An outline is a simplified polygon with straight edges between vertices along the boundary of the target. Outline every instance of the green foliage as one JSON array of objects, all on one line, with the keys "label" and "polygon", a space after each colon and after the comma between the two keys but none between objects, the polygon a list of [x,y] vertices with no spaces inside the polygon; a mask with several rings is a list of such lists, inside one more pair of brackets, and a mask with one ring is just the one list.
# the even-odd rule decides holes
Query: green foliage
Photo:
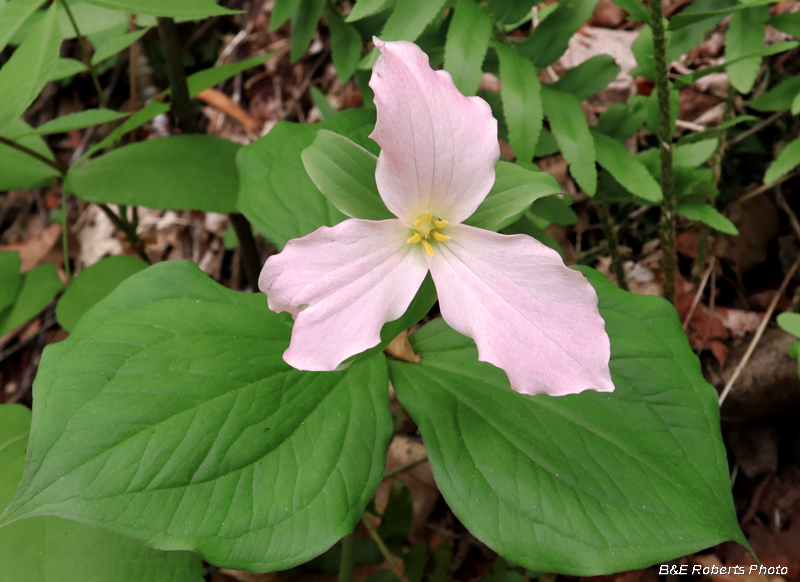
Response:
[{"label": "green foliage", "polygon": [[[762,5],[735,11],[732,16],[729,27],[726,33],[726,41],[725,56],[727,60],[733,60],[755,52],[764,47],[765,25],[769,17],[769,9],[768,5]],[[727,67],[728,76],[732,85],[741,93],[749,93],[755,83],[761,63],[761,57],[752,57],[740,61]]]},{"label": "green foliage", "polygon": [[[0,191],[16,189],[38,188],[48,186],[55,182],[55,177],[61,174],[55,168],[27,154],[4,144],[0,144]],[[40,136],[30,136],[14,140],[33,151],[50,160],[54,160],[54,156]],[[1,134],[5,137],[10,137],[10,134],[25,133],[33,129],[21,119],[17,118],[12,121]]]},{"label": "green foliage", "polygon": [[761,111],[777,111],[791,108],[793,101],[800,92],[800,75],[795,75],[785,80],[767,92],[751,100],[749,104],[751,108]]},{"label": "green foliage", "polygon": [[773,0],[751,0],[747,2],[739,4],[732,4],[728,7],[716,10],[711,10],[703,12],[690,11],[686,10],[678,14],[671,19],[669,29],[673,31],[683,28],[690,25],[718,17],[723,17],[729,14],[741,11],[749,11],[754,7],[764,6],[775,1]]},{"label": "green foliage", "polygon": [[14,34],[25,22],[46,0],[15,0],[0,7],[0,51],[4,50]]},{"label": "green foliage", "polygon": [[753,52],[749,54],[728,60],[724,63],[703,68],[695,72],[679,78],[672,84],[675,88],[679,89],[689,85],[701,78],[729,67],[734,64],[756,57],[764,57],[769,56],[790,50],[800,45],[800,43],[793,41],[788,41],[777,43],[770,46]]},{"label": "green foliage", "polygon": [[506,46],[496,42],[493,46],[499,57],[501,85],[501,95],[503,103],[503,111],[509,134],[509,142],[519,160],[529,162],[533,159],[543,120],[541,88],[535,67],[530,61]]},{"label": "green foliage", "polygon": [[551,85],[554,89],[571,94],[579,101],[583,101],[599,92],[615,79],[621,68],[610,55],[596,55],[577,66],[567,71],[564,75]]},{"label": "green foliage", "polygon": [[148,32],[149,28],[145,28],[131,32],[127,32],[113,37],[96,47],[92,57],[92,63],[97,64],[127,48],[137,41]]},{"label": "green foliage", "polygon": [[783,149],[768,169],[764,177],[764,183],[768,184],[782,177],[794,169],[800,162],[800,138],[796,138],[783,148]]},{"label": "green foliage", "polygon": [[597,162],[606,169],[622,186],[635,195],[652,203],[658,203],[662,200],[663,196],[660,186],[642,163],[635,157],[618,141],[597,131],[591,131],[597,157]]},{"label": "green foliage", "polygon": [[47,513],[77,518],[164,549],[194,549],[216,565],[260,571],[288,568],[319,554],[352,530],[381,479],[392,425],[388,397],[386,368],[383,355],[353,364],[343,372],[319,373],[295,371],[281,360],[292,331],[284,316],[271,313],[263,296],[235,292],[216,284],[191,263],[169,260],[129,278],[83,317],[79,326],[66,341],[46,347],[37,381],[37,402],[27,470],[17,495],[5,516],[5,522]]},{"label": "green foliage", "polygon": [[474,343],[436,320],[411,336],[412,346],[424,355],[419,366],[390,360],[390,375],[399,399],[417,423],[424,438],[437,483],[451,508],[473,534],[510,560],[534,569],[582,575],[613,572],[645,566],[732,539],[746,544],[736,519],[728,478],[727,460],[720,433],[716,392],[705,381],[673,308],[660,299],[624,293],[591,269],[582,269],[596,288],[612,346],[611,371],[617,389],[612,395],[592,392],[557,398],[545,396],[527,397],[511,391],[504,373],[488,364],[478,362]]},{"label": "green foliage", "polygon": [[87,67],[82,62],[75,59],[67,58],[59,58],[49,76],[48,81],[56,81],[72,77],[77,74],[87,72]]},{"label": "green foliage", "polygon": [[179,209],[229,213],[235,210],[239,185],[234,161],[241,145],[208,135],[180,135],[136,143],[123,147],[80,165],[70,167],[64,183],[64,189],[89,202],[139,205],[157,209]]},{"label": "green foliage", "polygon": [[274,32],[292,17],[292,15],[296,13],[302,2],[302,0],[275,0],[274,7],[270,15],[270,32]]},{"label": "green foliage", "polygon": [[569,40],[576,31],[592,16],[597,0],[560,0],[557,7],[552,14],[536,27],[528,38],[519,45],[519,52],[530,59],[537,68],[542,69],[553,63],[566,51]]},{"label": "green foliage", "polygon": [[46,135],[60,133],[106,123],[127,117],[128,113],[114,111],[100,108],[100,109],[87,110],[64,115],[51,120],[34,129],[29,129],[20,133],[14,132],[6,132],[8,136],[16,140],[17,138],[32,135]]},{"label": "green foliage", "polygon": [[445,69],[451,74],[456,85],[462,93],[469,96],[476,93],[482,77],[482,66],[488,47],[492,29],[491,17],[473,0],[459,0],[456,6],[453,17],[448,28],[444,62]]},{"label": "green foliage", "polygon": [[157,16],[164,16],[182,19],[200,19],[217,15],[236,14],[237,12],[218,6],[215,0],[170,0],[166,2],[162,0],[85,0],[87,3],[117,11],[126,13],[147,14]]},{"label": "green foliage", "polygon": [[800,13],[796,12],[794,13],[790,13],[774,15],[769,18],[769,24],[781,31],[796,37],[800,37]]},{"label": "green foliage", "polygon": [[109,294],[123,281],[132,275],[144,270],[149,265],[140,259],[123,255],[105,257],[97,263],[83,270],[68,286],[58,303],[56,309],[56,317],[61,327],[70,332],[74,330],[80,319],[90,308]]},{"label": "green foliage", "polygon": [[674,148],[673,155],[673,165],[678,166],[696,168],[705,163],[717,149],[719,142],[719,138],[712,138],[685,144],[678,145]]},{"label": "green foliage", "polygon": [[60,290],[63,285],[54,265],[48,263],[36,267],[22,274],[17,294],[13,304],[0,311],[0,336],[15,329],[40,313]]},{"label": "green foliage", "polygon": [[682,202],[677,204],[676,211],[677,215],[692,220],[701,222],[723,233],[735,236],[739,234],[738,230],[734,224],[712,206],[708,204]]},{"label": "green foliage", "polygon": [[322,14],[326,4],[326,0],[301,0],[300,4],[292,17],[291,24],[291,47],[290,54],[292,63],[297,62],[304,54],[310,45],[319,20]]},{"label": "green foliage", "polygon": [[0,251],[0,319],[4,311],[15,303],[22,280],[22,277],[19,271],[21,262],[17,252],[13,251]]},{"label": "green foliage", "polygon": [[380,35],[381,40],[387,41],[402,40],[416,41],[426,27],[445,6],[448,0],[397,0],[396,6],[389,17]]},{"label": "green foliage", "polygon": [[340,83],[346,83],[355,71],[362,54],[362,42],[360,34],[355,27],[344,20],[335,8],[328,6],[324,12],[326,21],[330,30],[332,58]]}]

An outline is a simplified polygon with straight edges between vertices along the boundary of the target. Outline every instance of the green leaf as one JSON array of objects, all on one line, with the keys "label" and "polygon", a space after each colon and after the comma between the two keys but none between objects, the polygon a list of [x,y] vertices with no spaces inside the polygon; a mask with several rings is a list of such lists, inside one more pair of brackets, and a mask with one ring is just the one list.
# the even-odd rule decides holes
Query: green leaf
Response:
[{"label": "green leaf", "polygon": [[317,133],[311,146],[303,150],[301,156],[306,172],[323,195],[341,212],[352,217],[373,220],[379,220],[395,218],[393,214],[387,209],[377,189],[375,174],[377,159],[374,155],[347,138],[328,130],[320,129]]},{"label": "green leaf", "polygon": [[[726,15],[721,15],[709,17],[674,31],[667,30],[668,45],[667,50],[667,62],[678,60],[682,56],[698,46],[713,28],[719,24]],[[736,0],[695,0],[682,9],[681,14],[686,15],[725,9],[736,4]],[[665,20],[665,25],[668,29],[669,22]]]},{"label": "green leaf", "polygon": [[291,239],[302,237],[323,225],[332,226],[345,219],[344,215],[322,195],[306,172],[301,157],[302,151],[311,145],[320,129],[326,129],[345,135],[366,149],[376,149],[375,143],[366,138],[374,126],[374,111],[359,109],[349,109],[339,113],[332,119],[315,125],[304,125],[281,121],[264,137],[243,148],[237,158],[241,185],[237,205],[240,211],[245,214],[257,230],[280,249]]},{"label": "green leaf", "polygon": [[709,204],[695,203],[678,203],[676,209],[677,215],[687,219],[701,222],[721,232],[734,236],[739,234],[738,230],[732,222],[715,208]]},{"label": "green leaf", "polygon": [[[722,16],[740,11],[748,11],[754,7],[760,7],[775,2],[775,0],[750,0],[740,4],[736,4],[723,9],[703,12],[682,12],[673,17],[670,21],[669,30],[674,31],[699,22],[712,18]],[[754,27],[758,26],[754,24]]]},{"label": "green leaf", "polygon": [[579,185],[591,196],[595,195],[597,186],[596,153],[593,139],[579,101],[571,95],[553,89],[545,84],[542,88],[542,102],[549,121],[551,130],[561,149],[562,154],[569,165],[571,174]]},{"label": "green leaf", "polygon": [[800,37],[800,13],[796,12],[795,13],[779,14],[771,16],[768,22],[775,28],[781,31],[796,37]]},{"label": "green leaf", "polygon": [[109,294],[123,281],[129,277],[147,268],[148,264],[140,259],[123,255],[105,257],[97,263],[85,269],[70,283],[56,306],[56,318],[61,327],[72,333],[81,317],[93,306]]},{"label": "green leaf", "polygon": [[552,84],[552,88],[572,95],[580,101],[584,101],[602,90],[617,77],[620,67],[610,55],[597,55],[570,69],[557,81]]},{"label": "green leaf", "polygon": [[551,132],[545,129],[542,129],[539,135],[539,139],[535,150],[534,157],[542,157],[554,154],[559,151],[559,146]]},{"label": "green leaf", "polygon": [[15,119],[21,116],[36,97],[49,79],[58,58],[61,39],[56,17],[56,3],[47,10],[45,17],[34,27],[0,70],[0,131],[4,130]]},{"label": "green leaf", "polygon": [[211,16],[236,14],[240,12],[218,6],[215,0],[170,0],[166,2],[162,0],[85,0],[87,3],[117,11],[128,13],[145,14],[178,18],[183,19],[203,19]]},{"label": "green leaf", "polygon": [[69,114],[58,117],[34,129],[31,129],[25,133],[11,134],[10,137],[15,138],[31,135],[46,135],[60,133],[106,123],[123,118],[128,117],[130,113],[122,112],[118,112],[106,109],[99,108],[99,109],[88,110]]},{"label": "green leaf", "polygon": [[800,138],[796,138],[787,145],[785,147],[767,170],[764,179],[764,183],[767,184],[774,182],[794,169],[800,162]]},{"label": "green leaf", "polygon": [[777,323],[783,330],[795,336],[800,337],[800,314],[785,312],[787,313],[782,313],[777,316]]},{"label": "green leaf", "polygon": [[516,23],[525,18],[530,18],[532,8],[537,4],[536,0],[514,0],[510,1],[504,0],[489,0],[486,4],[488,10],[498,22],[510,25]]},{"label": "green leaf", "polygon": [[499,58],[502,97],[504,117],[508,128],[510,144],[517,158],[522,161],[529,162],[533,159],[541,130],[543,120],[541,87],[536,70],[531,62],[508,47],[495,42],[494,46]]},{"label": "green leaf", "polygon": [[20,272],[21,261],[16,251],[4,251],[0,250],[0,317],[2,317],[3,311],[14,303],[16,300],[22,279]]},{"label": "green leaf", "polygon": [[600,115],[596,126],[599,131],[619,141],[623,142],[642,128],[647,116],[647,98],[637,95],[628,100],[628,103],[618,103],[613,105]]},{"label": "green leaf", "polygon": [[616,5],[629,13],[629,18],[632,20],[638,20],[644,22],[650,22],[650,14],[647,8],[638,0],[612,0]]},{"label": "green leaf", "polygon": [[[130,15],[113,9],[111,10],[91,4],[88,0],[73,0],[69,2],[69,6],[81,32],[85,36],[90,36],[117,28],[126,29],[130,21]],[[58,16],[59,26],[64,39],[76,38],[76,33],[69,16],[63,6],[63,2],[59,2]]]},{"label": "green leaf", "polygon": [[48,81],[56,81],[72,77],[77,74],[88,72],[88,68],[81,61],[69,58],[59,58],[49,76]]},{"label": "green leaf", "polygon": [[[203,582],[203,572],[199,557],[187,552],[164,552],[143,546],[137,542],[110,533],[56,517],[40,517],[22,521],[0,529],[0,570],[7,579],[23,581],[42,580],[57,580],[61,582],[137,582],[144,580],[151,582]],[[22,478],[31,419],[31,410],[19,405],[0,405],[0,508],[6,508]]]},{"label": "green leaf", "polygon": [[791,108],[793,101],[800,92],[800,74],[788,78],[767,92],[751,100],[749,104],[751,108],[761,111],[778,111]]},{"label": "green leaf", "polygon": [[62,283],[55,266],[49,263],[41,265],[23,273],[17,296],[13,305],[0,312],[0,336],[15,329],[40,313],[61,289]]},{"label": "green leaf", "polygon": [[[4,144],[0,144],[0,191],[19,189],[41,188],[52,185],[60,174],[55,168],[25,153]],[[53,160],[54,156],[41,137],[31,136],[17,140],[19,144],[32,150],[48,159]],[[7,138],[9,133],[20,133],[33,129],[21,119],[17,118],[10,123],[2,134]]]},{"label": "green leaf", "polygon": [[537,199],[555,194],[561,194],[562,190],[557,181],[549,174],[545,172],[537,172],[526,169],[521,166],[504,161],[499,161],[495,167],[496,177],[494,185],[488,195],[475,212],[464,222],[469,225],[484,229],[497,231],[515,222],[526,209]]},{"label": "green leaf", "polygon": [[[655,80],[653,34],[650,26],[647,23],[640,31],[637,37],[632,44],[632,51],[637,63],[637,67],[630,71],[630,75],[643,77],[653,81]],[[669,46],[669,36],[667,32],[666,38],[667,46]]]},{"label": "green leaf", "polygon": [[698,167],[707,161],[716,150],[719,144],[719,138],[711,138],[687,144],[676,146],[673,151],[673,165],[694,168]]},{"label": "green leaf", "polygon": [[355,72],[357,66],[362,54],[362,39],[357,29],[352,25],[344,21],[338,11],[331,7],[326,7],[324,14],[331,36],[331,42],[332,58],[340,83],[345,84]]},{"label": "green leaf", "polygon": [[492,29],[492,22],[490,16],[473,0],[459,0],[456,7],[448,29],[445,50],[444,68],[451,74],[458,89],[465,95],[475,95],[480,84],[482,76],[482,65],[487,51]]},{"label": "green leaf", "polygon": [[385,41],[406,40],[413,42],[421,35],[425,28],[437,15],[448,0],[397,0],[396,6],[389,17],[380,35],[381,40]]},{"label": "green leaf", "polygon": [[279,28],[295,14],[299,8],[303,0],[276,0],[274,7],[270,15],[270,24],[269,31],[274,32]]},{"label": "green leaf", "polygon": [[788,41],[775,44],[765,48],[737,58],[728,60],[724,63],[704,68],[688,75],[681,77],[674,81],[673,86],[677,89],[682,88],[694,82],[703,77],[713,73],[718,72],[736,63],[741,62],[754,57],[763,57],[770,56],[796,48],[800,43],[793,41]]},{"label": "green leaf", "polygon": [[52,512],[106,528],[163,549],[195,549],[214,565],[258,571],[285,569],[321,553],[354,528],[383,475],[386,449],[392,430],[384,355],[356,363],[341,372],[318,373],[293,370],[281,359],[292,333],[286,317],[271,312],[263,295],[238,293],[216,284],[192,263],[168,260],[129,278],[87,313],[67,340],[47,347],[40,364],[28,466],[17,496],[4,517],[5,522]]},{"label": "green leaf", "polygon": [[[725,60],[732,60],[753,53],[764,47],[765,25],[769,17],[769,6],[763,5],[737,11],[733,13],[725,39]],[[727,67],[728,76],[732,85],[742,94],[749,93],[755,83],[761,63],[761,57],[752,57]]]},{"label": "green leaf", "polygon": [[298,8],[292,17],[291,22],[291,62],[294,63],[300,60],[310,45],[315,31],[326,4],[326,0],[302,0]]},{"label": "green leaf", "polygon": [[567,49],[569,40],[588,19],[592,16],[597,0],[560,0],[557,7],[551,15],[537,26],[526,40],[519,45],[519,52],[532,61],[537,69],[542,69],[557,61]]},{"label": "green leaf", "polygon": [[312,84],[309,89],[313,104],[318,108],[323,119],[329,119],[335,116],[338,112],[328,100],[322,91]]},{"label": "green leaf", "polygon": [[139,30],[113,37],[96,48],[92,56],[92,63],[97,64],[115,55],[121,51],[126,49],[139,40],[142,36],[148,32],[149,28],[144,28]]},{"label": "green leaf", "polygon": [[660,203],[663,197],[660,186],[642,163],[638,160],[618,141],[597,131],[591,131],[597,156],[597,162],[607,170],[625,189],[639,197],[654,203]]},{"label": "green leaf", "polygon": [[372,16],[376,15],[383,11],[393,7],[396,4],[397,0],[358,0],[353,7],[350,13],[346,18],[346,22],[350,23]]},{"label": "green leaf", "polygon": [[625,293],[592,269],[581,269],[598,292],[601,312],[611,341],[611,372],[617,391],[606,394],[591,391],[557,398],[546,396],[527,397],[510,390],[506,374],[491,365],[478,362],[474,342],[448,328],[440,318],[410,336],[413,348],[423,355],[421,365],[389,360],[391,380],[399,399],[420,428],[437,483],[453,512],[475,536],[509,560],[535,570],[586,576],[644,567],[730,540],[747,544],[737,522],[730,489],[726,452],[721,438],[716,391],[705,381],[673,307],[661,299]]},{"label": "green leaf", "polygon": [[236,154],[242,145],[208,135],[179,135],[135,143],[118,149],[80,165],[71,167],[64,182],[64,189],[89,202],[122,204],[135,206],[139,205],[157,209],[198,210],[210,212],[229,213],[235,211],[239,186],[235,162]]},{"label": "green leaf", "polygon": [[0,7],[0,53],[5,49],[13,35],[38,8],[43,4],[45,0],[14,0]]}]

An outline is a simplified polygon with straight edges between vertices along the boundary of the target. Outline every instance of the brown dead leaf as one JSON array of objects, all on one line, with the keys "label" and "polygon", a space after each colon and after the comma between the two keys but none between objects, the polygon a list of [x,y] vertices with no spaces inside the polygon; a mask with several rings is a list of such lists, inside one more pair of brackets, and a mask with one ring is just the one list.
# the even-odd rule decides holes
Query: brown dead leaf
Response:
[{"label": "brown dead leaf", "polygon": [[394,338],[386,348],[385,347],[384,353],[396,359],[412,363],[420,363],[421,359],[420,355],[415,353],[408,340],[407,330],[404,330]]},{"label": "brown dead leaf", "polygon": [[22,262],[20,271],[25,272],[39,265],[52,249],[60,238],[61,230],[61,225],[57,223],[53,223],[46,227],[35,237],[23,242],[0,246],[0,250],[13,251],[17,251]]},{"label": "brown dead leaf", "polygon": [[213,88],[209,88],[198,93],[197,97],[208,104],[222,111],[229,116],[237,120],[249,130],[255,133],[259,132],[262,124],[254,119],[227,95]]}]

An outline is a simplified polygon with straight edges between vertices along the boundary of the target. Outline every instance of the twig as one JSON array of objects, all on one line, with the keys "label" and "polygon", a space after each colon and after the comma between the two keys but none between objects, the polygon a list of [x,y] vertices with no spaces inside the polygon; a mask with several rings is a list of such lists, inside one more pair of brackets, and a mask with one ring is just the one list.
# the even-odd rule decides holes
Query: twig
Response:
[{"label": "twig", "polygon": [[617,279],[617,284],[621,290],[627,291],[628,287],[624,268],[617,244],[616,234],[614,231],[613,220],[607,205],[601,201],[595,207],[605,237],[607,241],[610,255]]},{"label": "twig", "polygon": [[702,297],[702,294],[708,281],[715,264],[716,257],[713,256],[703,276],[689,311],[684,320],[683,325],[684,332],[686,330],[691,319]]},{"label": "twig", "polygon": [[408,578],[404,575],[395,557],[391,553],[372,524],[366,516],[362,516],[361,522],[369,532],[370,536],[389,565],[395,575],[403,582],[409,582]]},{"label": "twig", "polygon": [[62,189],[61,196],[61,201],[62,213],[61,220],[62,242],[62,248],[64,268],[68,284],[72,278],[71,268],[69,262],[68,228],[68,193]]},{"label": "twig", "polygon": [[249,222],[243,214],[237,213],[231,213],[229,216],[237,236],[241,250],[242,261],[245,273],[249,283],[253,289],[257,288],[261,267],[261,261],[252,232],[252,228]]},{"label": "twig", "polygon": [[781,194],[780,189],[776,188],[776,200],[781,208],[786,212],[788,217],[789,217],[790,223],[795,233],[800,241],[800,223],[796,215],[788,204],[783,195]]},{"label": "twig", "polygon": [[80,47],[84,62],[88,69],[94,86],[99,98],[100,103],[103,108],[108,108],[108,103],[105,95],[94,67],[88,50],[86,46],[87,41],[81,33],[77,23],[69,7],[67,0],[62,0],[62,4],[73,28],[76,34],[78,43]]},{"label": "twig", "polygon": [[171,110],[182,133],[198,133],[199,129],[194,117],[184,68],[181,59],[181,48],[178,36],[177,27],[174,20],[169,17],[157,17],[159,33],[162,41],[166,67],[171,89]]},{"label": "twig", "polygon": [[734,137],[727,141],[727,147],[731,147],[739,143],[748,137],[760,131],[765,127],[775,121],[785,113],[785,109],[776,113],[758,123],[751,128]]},{"label": "twig", "polygon": [[705,347],[710,335],[713,324],[715,311],[716,287],[716,272],[712,269],[711,274],[711,278],[709,298],[709,309],[710,316],[708,320],[700,346],[695,352],[698,357]]},{"label": "twig", "polygon": [[783,295],[791,279],[800,265],[800,258],[798,258],[787,273],[779,288],[776,292],[748,348],[743,357],[735,369],[733,374],[725,386],[719,398],[719,405],[722,406],[730,391],[749,360],[763,334],[780,299]]},{"label": "twig", "polygon": [[743,202],[759,195],[784,182],[795,177],[800,176],[800,170],[785,175],[782,177],[768,184],[763,185],[745,194],[738,199],[739,202]]},{"label": "twig", "polygon": [[10,139],[0,136],[0,143],[22,152],[54,168],[61,174],[66,174],[68,167],[59,161],[57,160],[51,160],[31,149]]},{"label": "twig", "polygon": [[427,460],[428,460],[428,454],[424,453],[418,457],[407,462],[386,472],[381,480],[385,480],[409,469]]}]

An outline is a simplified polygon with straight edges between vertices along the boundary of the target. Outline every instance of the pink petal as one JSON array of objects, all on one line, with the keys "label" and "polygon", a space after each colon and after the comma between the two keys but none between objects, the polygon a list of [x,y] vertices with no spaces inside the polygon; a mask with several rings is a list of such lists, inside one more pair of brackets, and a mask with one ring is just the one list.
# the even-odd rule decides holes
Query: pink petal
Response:
[{"label": "pink petal", "polygon": [[421,244],[407,244],[408,230],[399,220],[376,221],[351,219],[332,227],[322,227],[305,237],[289,241],[282,252],[268,259],[259,277],[259,289],[267,294],[269,307],[274,312],[289,311],[295,319],[290,345],[283,355],[284,360],[296,369],[312,371],[333,371],[347,358],[378,345],[383,324],[398,318],[405,312],[421,284],[428,270]]},{"label": "pink petal", "polygon": [[376,173],[378,190],[389,209],[407,224],[420,215],[430,210],[434,216],[452,223],[461,222],[472,214],[486,196],[495,181],[494,166],[500,155],[496,122],[487,103],[479,97],[466,97],[460,93],[446,71],[432,71],[426,54],[414,44],[406,41],[384,42],[374,37],[374,43],[382,51],[373,69],[370,86],[374,91],[377,110],[377,123],[371,136],[381,147]]},{"label": "pink petal", "polygon": [[594,289],[581,274],[566,267],[557,253],[534,239],[523,235],[507,236],[464,225],[457,225],[447,228],[452,240],[435,246],[435,255],[429,259],[431,272],[437,289],[442,316],[451,327],[475,340],[479,351],[479,359],[493,364],[507,372],[513,390],[530,395],[544,393],[555,396],[577,393],[589,389],[607,392],[615,390],[609,372],[610,346]]}]

